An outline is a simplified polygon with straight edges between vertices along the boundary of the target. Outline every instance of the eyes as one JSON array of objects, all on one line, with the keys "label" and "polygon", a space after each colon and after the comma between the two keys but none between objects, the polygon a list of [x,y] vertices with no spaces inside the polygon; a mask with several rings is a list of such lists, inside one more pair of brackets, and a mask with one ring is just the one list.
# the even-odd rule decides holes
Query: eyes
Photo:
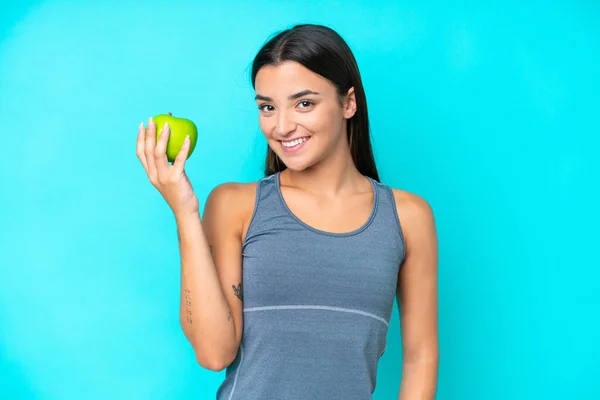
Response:
[{"label": "eyes", "polygon": [[[309,100],[303,100],[299,102],[298,102],[296,106],[297,107],[302,111],[308,111],[311,107],[315,105],[315,103]],[[270,113],[274,111],[275,107],[270,104],[266,103],[264,104],[260,104],[258,107],[261,112],[266,113]]]},{"label": "eyes", "polygon": [[274,111],[274,107],[273,106],[268,104],[263,104],[265,105],[259,105],[259,110],[263,112],[270,112]]}]

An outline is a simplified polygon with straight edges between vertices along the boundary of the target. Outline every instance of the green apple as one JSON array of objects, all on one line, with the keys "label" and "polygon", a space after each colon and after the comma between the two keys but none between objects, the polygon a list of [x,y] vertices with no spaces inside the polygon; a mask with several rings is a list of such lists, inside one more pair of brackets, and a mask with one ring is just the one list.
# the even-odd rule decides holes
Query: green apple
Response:
[{"label": "green apple", "polygon": [[168,140],[166,152],[167,158],[169,162],[174,162],[174,161],[182,146],[187,135],[189,135],[190,141],[190,148],[188,154],[188,158],[190,157],[195,147],[197,140],[197,128],[193,121],[185,118],[174,117],[170,111],[168,114],[160,114],[154,117],[153,120],[156,124],[156,140],[158,141],[159,138],[165,123],[167,122],[170,130],[170,136]]}]

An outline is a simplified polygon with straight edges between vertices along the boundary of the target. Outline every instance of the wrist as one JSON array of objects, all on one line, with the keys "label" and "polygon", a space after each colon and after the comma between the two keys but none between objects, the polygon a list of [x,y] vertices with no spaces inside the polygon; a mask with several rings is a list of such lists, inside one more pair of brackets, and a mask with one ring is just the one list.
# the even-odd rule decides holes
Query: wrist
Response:
[{"label": "wrist", "polygon": [[200,214],[198,210],[196,210],[192,212],[178,212],[174,213],[175,219],[178,226],[186,226],[191,224],[195,224],[199,222],[201,218],[200,219]]}]

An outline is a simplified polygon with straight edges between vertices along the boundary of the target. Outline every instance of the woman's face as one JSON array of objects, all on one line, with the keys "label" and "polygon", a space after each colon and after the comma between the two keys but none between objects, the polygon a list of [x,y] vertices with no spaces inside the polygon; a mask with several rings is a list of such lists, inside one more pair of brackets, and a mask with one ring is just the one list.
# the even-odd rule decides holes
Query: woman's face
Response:
[{"label": "woman's face", "polygon": [[278,66],[265,66],[260,69],[255,78],[256,100],[259,110],[259,119],[260,127],[271,148],[289,169],[298,171],[303,170],[347,147],[345,120],[353,116],[356,109],[355,97],[352,88],[341,102],[332,83],[296,62],[286,62]]}]

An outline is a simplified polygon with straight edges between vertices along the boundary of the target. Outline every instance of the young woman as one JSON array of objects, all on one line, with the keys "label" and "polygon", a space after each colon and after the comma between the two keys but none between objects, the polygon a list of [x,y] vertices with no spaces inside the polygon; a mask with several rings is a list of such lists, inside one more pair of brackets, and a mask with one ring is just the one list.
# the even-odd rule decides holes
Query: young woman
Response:
[{"label": "young woman", "polygon": [[[300,25],[275,35],[256,55],[252,71],[260,127],[268,143],[265,177],[254,183],[227,183],[217,186],[207,197],[201,221],[198,200],[183,169],[190,145],[186,143],[171,166],[164,153],[169,134],[168,126],[158,128],[150,118],[147,129],[141,124],[137,141],[137,153],[153,185],[158,189],[174,213],[177,222],[181,261],[181,324],[200,365],[215,372],[227,368],[225,379],[217,393],[217,399],[265,400],[270,399],[370,399],[375,387],[378,362],[385,349],[387,329],[396,295],[401,317],[403,357],[399,399],[434,399],[437,385],[438,351],[437,312],[437,241],[433,213],[427,202],[416,195],[380,184],[371,147],[366,99],[356,61],[344,40],[335,31],[319,25]],[[159,140],[155,141],[156,129],[163,129]]]}]

